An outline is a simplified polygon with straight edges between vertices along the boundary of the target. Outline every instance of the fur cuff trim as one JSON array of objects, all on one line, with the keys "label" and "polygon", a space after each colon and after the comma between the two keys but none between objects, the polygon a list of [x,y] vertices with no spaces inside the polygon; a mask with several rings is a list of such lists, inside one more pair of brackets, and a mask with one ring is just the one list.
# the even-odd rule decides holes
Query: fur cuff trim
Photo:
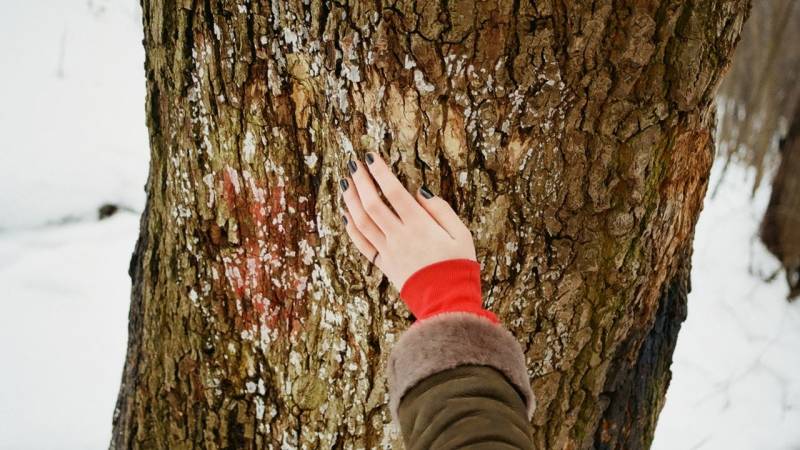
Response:
[{"label": "fur cuff trim", "polygon": [[431,375],[464,364],[489,365],[504,373],[522,395],[527,409],[528,421],[532,418],[536,402],[531,386],[521,345],[513,334],[500,324],[495,324],[488,319],[468,312],[447,312],[416,322],[402,334],[390,353],[388,360],[388,381],[392,421],[399,431],[398,409],[402,396],[416,384]]}]

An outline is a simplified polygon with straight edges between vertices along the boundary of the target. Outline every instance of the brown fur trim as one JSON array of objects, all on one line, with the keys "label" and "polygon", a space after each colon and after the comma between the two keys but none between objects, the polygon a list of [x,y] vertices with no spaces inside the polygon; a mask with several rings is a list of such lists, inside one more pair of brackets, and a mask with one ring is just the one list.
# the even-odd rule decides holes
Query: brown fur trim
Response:
[{"label": "brown fur trim", "polygon": [[464,364],[474,364],[491,366],[505,374],[522,396],[527,408],[528,420],[532,417],[536,404],[526,366],[525,358],[520,344],[513,334],[500,324],[496,324],[487,319],[469,312],[447,312],[416,322],[402,334],[390,353],[388,360],[388,381],[392,421],[399,431],[398,409],[402,396],[416,384],[431,375]]}]

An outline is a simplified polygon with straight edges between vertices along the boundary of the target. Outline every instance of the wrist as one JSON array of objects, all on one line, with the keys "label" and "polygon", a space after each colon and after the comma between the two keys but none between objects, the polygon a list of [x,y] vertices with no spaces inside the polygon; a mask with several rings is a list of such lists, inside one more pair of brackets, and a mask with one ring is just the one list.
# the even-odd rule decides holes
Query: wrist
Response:
[{"label": "wrist", "polygon": [[400,297],[419,321],[429,318],[442,313],[459,311],[472,313],[486,318],[495,323],[500,323],[496,315],[482,306],[482,300],[480,270],[480,264],[476,261],[464,258],[455,258],[436,262],[425,266],[413,273],[404,283],[400,291]]}]

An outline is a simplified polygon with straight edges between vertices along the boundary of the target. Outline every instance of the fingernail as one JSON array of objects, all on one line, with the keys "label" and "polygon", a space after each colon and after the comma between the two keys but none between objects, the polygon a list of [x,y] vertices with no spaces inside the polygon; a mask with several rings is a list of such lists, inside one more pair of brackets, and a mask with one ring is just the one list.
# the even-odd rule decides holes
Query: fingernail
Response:
[{"label": "fingernail", "polygon": [[345,179],[340,179],[340,181],[339,183],[342,190],[342,191],[346,191],[348,188],[349,184],[347,180]]},{"label": "fingernail", "polygon": [[433,195],[424,184],[420,187],[420,191],[425,198],[428,199],[429,199],[433,197]]},{"label": "fingernail", "polygon": [[342,219],[343,219],[345,225],[349,224],[348,223],[347,217],[344,215],[342,215]]},{"label": "fingernail", "polygon": [[357,166],[355,162],[351,160],[348,161],[348,166],[351,174],[357,171]]},{"label": "fingernail", "polygon": [[372,153],[371,152],[367,152],[365,158],[368,164],[372,164],[374,162],[374,158]]}]

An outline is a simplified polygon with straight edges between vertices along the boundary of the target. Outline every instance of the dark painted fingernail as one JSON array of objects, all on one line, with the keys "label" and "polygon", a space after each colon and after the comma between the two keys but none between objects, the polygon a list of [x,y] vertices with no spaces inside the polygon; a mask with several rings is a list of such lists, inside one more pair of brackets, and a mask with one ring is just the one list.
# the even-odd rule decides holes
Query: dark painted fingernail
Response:
[{"label": "dark painted fingernail", "polygon": [[348,163],[349,170],[351,174],[357,171],[357,166],[355,162],[351,160],[349,160]]},{"label": "dark painted fingernail", "polygon": [[433,197],[433,193],[431,193],[425,185],[424,185],[420,187],[420,191],[425,198],[428,199],[429,199]]},{"label": "dark painted fingernail", "polygon": [[367,153],[365,158],[368,164],[372,164],[374,161],[373,153],[369,152]]},{"label": "dark painted fingernail", "polygon": [[342,191],[346,191],[348,188],[349,184],[347,180],[345,179],[341,179],[339,183],[342,190]]},{"label": "dark painted fingernail", "polygon": [[347,217],[344,215],[342,215],[342,219],[343,219],[345,225],[349,224],[348,223]]}]

